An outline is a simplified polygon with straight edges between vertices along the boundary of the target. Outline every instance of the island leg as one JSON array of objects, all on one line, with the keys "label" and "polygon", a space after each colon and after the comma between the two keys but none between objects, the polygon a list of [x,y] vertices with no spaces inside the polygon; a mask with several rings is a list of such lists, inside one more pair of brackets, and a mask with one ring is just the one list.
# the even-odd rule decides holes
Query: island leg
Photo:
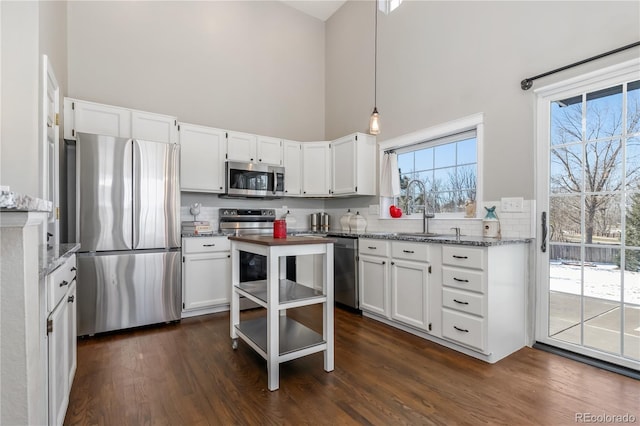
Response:
[{"label": "island leg", "polygon": [[323,259],[323,285],[327,300],[323,307],[323,338],[326,343],[327,348],[324,354],[324,370],[328,372],[334,370],[334,273],[334,244],[326,244],[326,252]]},{"label": "island leg", "polygon": [[279,324],[280,318],[278,306],[279,306],[279,257],[274,255],[272,247],[267,258],[267,359],[268,381],[268,390],[273,391],[279,389]]}]

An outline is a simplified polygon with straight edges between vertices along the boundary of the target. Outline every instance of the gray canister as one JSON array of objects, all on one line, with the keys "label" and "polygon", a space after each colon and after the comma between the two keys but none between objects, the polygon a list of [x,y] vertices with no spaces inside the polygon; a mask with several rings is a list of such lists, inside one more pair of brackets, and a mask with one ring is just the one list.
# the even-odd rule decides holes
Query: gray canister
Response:
[{"label": "gray canister", "polygon": [[322,213],[321,218],[321,230],[324,232],[328,232],[330,227],[329,220],[330,216],[326,213]]},{"label": "gray canister", "polygon": [[321,213],[313,213],[311,214],[310,215],[310,225],[311,231],[318,231],[320,228],[321,218],[320,220]]}]

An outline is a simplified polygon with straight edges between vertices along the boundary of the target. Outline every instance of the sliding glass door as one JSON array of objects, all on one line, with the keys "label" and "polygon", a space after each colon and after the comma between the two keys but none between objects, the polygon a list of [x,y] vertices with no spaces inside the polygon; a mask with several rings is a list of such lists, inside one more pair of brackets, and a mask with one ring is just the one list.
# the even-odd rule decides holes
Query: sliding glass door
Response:
[{"label": "sliding glass door", "polygon": [[582,81],[575,80],[538,90],[538,153],[537,157],[538,183],[538,204],[540,215],[537,273],[538,279],[536,337],[538,341],[632,368],[640,369],[640,69],[636,62],[588,76]]}]

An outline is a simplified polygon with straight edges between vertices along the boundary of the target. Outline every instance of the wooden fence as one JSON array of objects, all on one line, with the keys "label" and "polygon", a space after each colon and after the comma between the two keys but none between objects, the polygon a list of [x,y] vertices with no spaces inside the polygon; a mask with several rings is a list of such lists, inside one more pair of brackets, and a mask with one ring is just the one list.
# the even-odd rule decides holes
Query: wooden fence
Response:
[{"label": "wooden fence", "polygon": [[[585,262],[612,264],[619,264],[620,249],[613,247],[585,247]],[[556,261],[578,261],[581,259],[580,246],[555,245],[550,245],[550,259]]]}]

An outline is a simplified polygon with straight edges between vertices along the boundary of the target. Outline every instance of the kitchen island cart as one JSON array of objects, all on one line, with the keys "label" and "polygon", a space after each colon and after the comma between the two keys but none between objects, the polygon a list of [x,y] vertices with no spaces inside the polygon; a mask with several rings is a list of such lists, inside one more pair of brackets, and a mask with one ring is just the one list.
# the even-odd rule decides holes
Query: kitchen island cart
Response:
[{"label": "kitchen island cart", "polygon": [[[318,352],[324,352],[324,370],[329,372],[334,370],[334,321],[333,244],[335,240],[328,238],[287,236],[287,238],[277,238],[261,235],[247,235],[245,236],[231,236],[232,284],[230,334],[232,339],[233,349],[237,349],[237,338],[241,338],[267,361],[268,383],[269,390],[277,390],[279,386],[279,364],[288,361]],[[322,291],[286,279],[286,256],[302,256],[304,255],[323,255],[323,274]],[[267,280],[240,282],[240,252],[247,252],[265,256],[267,263]],[[322,335],[286,316],[286,309],[322,303],[323,309],[323,326]],[[241,295],[266,309],[266,316],[244,321],[240,320],[240,299]]]}]

